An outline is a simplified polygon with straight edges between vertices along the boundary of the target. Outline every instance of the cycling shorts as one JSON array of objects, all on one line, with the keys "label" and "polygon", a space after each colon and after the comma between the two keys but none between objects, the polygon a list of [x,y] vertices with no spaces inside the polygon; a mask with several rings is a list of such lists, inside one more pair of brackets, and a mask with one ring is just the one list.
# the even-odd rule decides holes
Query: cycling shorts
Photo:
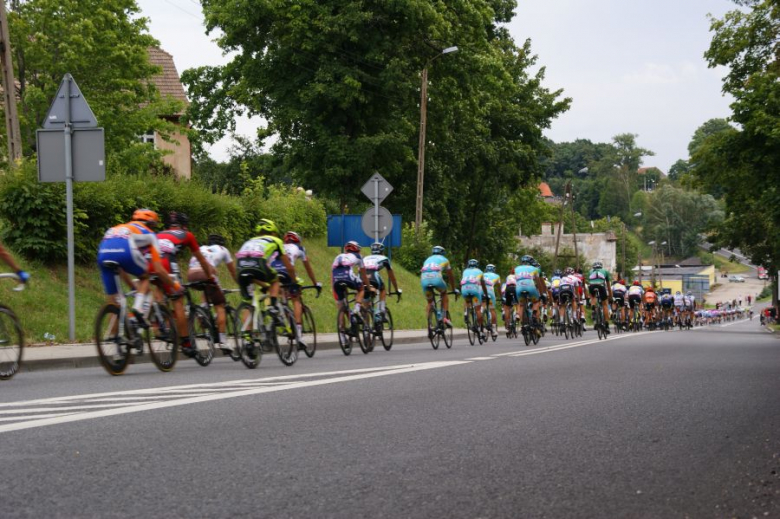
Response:
[{"label": "cycling shorts", "polygon": [[428,295],[432,293],[432,290],[437,290],[443,292],[447,290],[447,285],[443,278],[444,277],[439,276],[435,278],[427,278],[421,280],[421,287],[424,294]]},{"label": "cycling shorts", "polygon": [[463,285],[461,288],[461,296],[463,297],[465,302],[471,302],[473,303],[482,301],[483,293],[482,288],[475,285]]},{"label": "cycling shorts", "polygon": [[645,303],[645,310],[649,312],[653,311],[655,308],[655,303],[653,302],[648,302],[650,303]]},{"label": "cycling shorts", "polygon": [[97,261],[100,271],[105,293],[109,295],[117,294],[119,289],[117,285],[114,272],[110,269],[104,266],[102,262],[109,261],[116,262],[122,270],[133,276],[140,276],[146,273],[149,267],[149,263],[142,252],[134,245],[132,241],[124,238],[109,238],[103,240],[99,245]]},{"label": "cycling shorts", "polygon": [[565,304],[567,300],[575,301],[575,287],[572,285],[566,284],[560,286],[559,299],[559,303]]},{"label": "cycling shorts", "polygon": [[301,288],[300,283],[303,281],[299,278],[294,281],[286,270],[287,269],[281,270],[276,269],[278,278],[282,286],[285,290],[288,296],[293,298],[299,296],[301,293]]},{"label": "cycling shorts", "polygon": [[245,267],[239,268],[237,274],[240,291],[243,298],[248,299],[252,297],[248,287],[253,286],[255,281],[270,284],[278,280],[278,275],[275,270],[264,262],[260,261],[255,263],[256,266]]},{"label": "cycling shorts", "polygon": [[347,300],[347,293],[349,289],[356,291],[360,291],[363,287],[362,281],[353,277],[345,277],[341,279],[333,279],[332,287],[333,297],[337,301]]},{"label": "cycling shorts", "polygon": [[626,293],[624,292],[613,292],[613,298],[618,307],[626,306]]},{"label": "cycling shorts", "polygon": [[603,301],[607,300],[607,290],[606,286],[602,285],[589,285],[589,291],[592,297],[596,297],[597,294],[600,295],[601,300]]},{"label": "cycling shorts", "polygon": [[[226,299],[218,280],[217,283],[208,283],[204,285],[203,289],[209,302],[215,305],[222,305],[226,304]],[[210,279],[202,269],[190,269],[187,274],[187,282],[192,283],[206,281]]]},{"label": "cycling shorts", "polygon": [[[516,291],[517,297],[519,301],[523,301],[525,297],[528,297],[532,302],[536,302],[539,298],[539,293],[533,281],[534,280],[519,280],[516,287]],[[525,291],[527,294],[523,295]]]},{"label": "cycling shorts", "polygon": [[370,285],[375,288],[380,292],[385,289],[384,285],[383,280],[379,272],[380,271],[369,272],[368,276]]},{"label": "cycling shorts", "polygon": [[628,302],[631,309],[635,308],[641,304],[641,296],[638,294],[629,294],[628,297]]},{"label": "cycling shorts", "polygon": [[502,297],[502,301],[505,306],[513,306],[517,304],[517,295],[515,290],[516,286],[507,286],[505,291]]},{"label": "cycling shorts", "polygon": [[673,305],[673,300],[671,299],[662,299],[661,302],[661,306],[665,309],[670,309]]}]

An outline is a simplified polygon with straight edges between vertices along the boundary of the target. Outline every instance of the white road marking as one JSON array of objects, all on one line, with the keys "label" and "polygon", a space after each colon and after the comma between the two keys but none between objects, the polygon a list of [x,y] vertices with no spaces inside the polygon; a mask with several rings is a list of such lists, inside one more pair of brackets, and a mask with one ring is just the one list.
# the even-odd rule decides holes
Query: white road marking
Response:
[{"label": "white road marking", "polygon": [[491,360],[496,360],[496,357],[491,357],[476,357],[464,359],[464,360],[468,361],[472,361]]}]

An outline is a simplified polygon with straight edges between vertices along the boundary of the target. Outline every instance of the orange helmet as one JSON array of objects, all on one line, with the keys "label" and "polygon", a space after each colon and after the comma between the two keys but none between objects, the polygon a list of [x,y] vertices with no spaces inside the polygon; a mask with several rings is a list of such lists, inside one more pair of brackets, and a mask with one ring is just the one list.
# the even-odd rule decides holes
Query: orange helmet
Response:
[{"label": "orange helmet", "polygon": [[148,225],[155,226],[159,223],[159,216],[155,211],[148,209],[142,208],[144,209],[136,209],[133,214],[132,219],[134,221],[139,221],[147,223]]},{"label": "orange helmet", "polygon": [[652,286],[648,286],[646,289],[647,292],[654,292],[654,287]]}]

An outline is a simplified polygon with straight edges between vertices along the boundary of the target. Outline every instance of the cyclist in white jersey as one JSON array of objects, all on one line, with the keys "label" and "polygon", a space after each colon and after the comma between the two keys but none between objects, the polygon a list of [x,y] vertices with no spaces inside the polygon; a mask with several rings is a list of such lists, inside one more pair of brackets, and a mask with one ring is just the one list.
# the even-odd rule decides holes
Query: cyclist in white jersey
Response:
[{"label": "cyclist in white jersey", "polygon": [[385,315],[387,291],[380,273],[383,269],[387,270],[390,286],[395,288],[396,293],[401,294],[395,275],[388,257],[384,255],[384,244],[376,242],[371,245],[371,254],[363,259],[363,264],[367,274],[371,288],[379,291],[380,299],[375,310],[375,319],[386,319]]},{"label": "cyclist in white jersey", "polygon": [[[198,248],[208,264],[212,266],[215,273],[220,265],[225,264],[233,279],[237,281],[236,269],[231,254],[225,246],[225,239],[221,235],[213,234],[208,236],[208,245],[204,245]],[[226,336],[226,312],[225,308],[226,300],[216,274],[213,278],[216,283],[205,285],[204,289],[208,298],[214,306],[217,314],[217,325],[219,333],[219,347],[223,352],[230,353],[232,349],[229,345]],[[189,261],[187,279],[190,283],[210,280],[211,276],[204,272],[198,258],[193,256]]]}]

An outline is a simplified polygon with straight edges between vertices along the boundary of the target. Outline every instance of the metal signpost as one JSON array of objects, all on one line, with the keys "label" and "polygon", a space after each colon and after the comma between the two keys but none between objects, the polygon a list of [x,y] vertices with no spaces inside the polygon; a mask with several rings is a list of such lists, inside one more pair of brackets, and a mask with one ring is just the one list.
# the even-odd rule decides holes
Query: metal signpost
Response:
[{"label": "metal signpost", "polygon": [[73,202],[73,181],[105,181],[105,157],[103,128],[97,128],[98,123],[93,113],[70,74],[65,74],[43,124],[43,128],[36,131],[39,182],[66,182],[68,261],[69,322],[69,339],[75,342],[75,292]]},{"label": "metal signpost", "polygon": [[362,224],[363,231],[368,235],[373,237],[375,242],[379,242],[380,239],[385,237],[392,231],[393,225],[393,218],[389,211],[379,204],[393,191],[393,187],[380,173],[375,173],[362,188],[361,191],[364,194],[374,203],[374,207],[370,209],[363,215]]}]

